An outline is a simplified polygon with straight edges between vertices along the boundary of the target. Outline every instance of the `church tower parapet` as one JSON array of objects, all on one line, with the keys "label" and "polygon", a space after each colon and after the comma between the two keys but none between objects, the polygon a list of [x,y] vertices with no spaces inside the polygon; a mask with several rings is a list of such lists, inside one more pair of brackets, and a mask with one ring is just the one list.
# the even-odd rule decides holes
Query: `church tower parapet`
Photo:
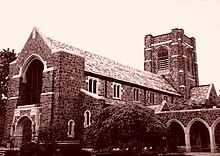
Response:
[{"label": "church tower parapet", "polygon": [[170,33],[156,36],[152,36],[151,34],[145,36],[144,63],[144,70],[152,72],[157,74],[162,75],[166,78],[168,82],[172,84],[178,92],[186,98],[190,97],[189,96],[190,89],[195,86],[198,86],[198,68],[197,63],[195,38],[186,36],[183,29],[174,28]]}]

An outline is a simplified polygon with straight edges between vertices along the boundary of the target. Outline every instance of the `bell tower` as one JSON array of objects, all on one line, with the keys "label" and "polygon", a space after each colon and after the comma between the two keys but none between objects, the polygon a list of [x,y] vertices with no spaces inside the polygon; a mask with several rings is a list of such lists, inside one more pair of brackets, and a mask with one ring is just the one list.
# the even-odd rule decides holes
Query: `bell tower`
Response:
[{"label": "bell tower", "polygon": [[174,88],[185,98],[189,98],[190,89],[195,86],[198,86],[198,69],[196,53],[196,47],[195,38],[192,37],[190,38],[185,35],[183,29],[179,29],[175,28],[169,33],[161,35],[156,36],[152,36],[151,34],[145,36],[144,63],[144,70],[152,72],[161,75],[163,75],[168,82],[173,85]]}]

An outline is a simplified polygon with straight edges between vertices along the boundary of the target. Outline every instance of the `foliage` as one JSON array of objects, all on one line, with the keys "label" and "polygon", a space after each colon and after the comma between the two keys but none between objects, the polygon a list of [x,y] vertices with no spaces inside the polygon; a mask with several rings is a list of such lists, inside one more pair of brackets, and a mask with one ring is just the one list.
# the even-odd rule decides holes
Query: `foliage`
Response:
[{"label": "foliage", "polygon": [[65,140],[67,137],[65,132],[62,132],[64,131],[58,128],[57,128],[52,127],[51,129],[49,125],[47,128],[39,130],[39,134],[38,138],[41,143],[50,144],[55,144],[57,142]]},{"label": "foliage", "polygon": [[40,152],[40,147],[37,143],[33,142],[28,143],[22,144],[22,146],[20,148],[20,155],[23,156],[27,156],[38,155],[36,154]]},{"label": "foliage", "polygon": [[160,146],[165,146],[166,137],[167,133],[167,128],[159,119],[152,110],[146,107],[136,104],[127,104],[125,105],[119,105],[109,106],[103,109],[95,116],[94,122],[86,131],[86,137],[92,140],[96,151],[110,151],[115,148],[119,148],[119,149],[124,151],[128,149],[131,150],[135,150],[139,151],[145,147],[151,147],[156,148]]},{"label": "foliage", "polygon": [[58,142],[61,142],[67,139],[67,136],[63,129],[56,128],[56,126],[51,126],[49,125],[44,128],[45,129],[40,129],[39,132],[38,137],[38,141],[42,146],[42,147],[48,154],[52,154],[52,153],[56,152]]},{"label": "foliage", "polygon": [[7,95],[8,85],[8,80],[9,68],[10,62],[14,61],[16,58],[16,53],[15,55],[14,50],[10,51],[8,48],[7,50],[3,49],[3,51],[0,51],[0,128],[0,141],[1,143],[1,138],[3,134],[2,130],[4,129],[2,128],[4,123],[6,110]]},{"label": "foliage", "polygon": [[4,50],[0,52],[0,103],[2,107],[1,106],[1,110],[5,110],[5,107],[7,99],[7,92],[8,82],[9,66],[10,62],[14,61],[16,59],[16,55],[12,49],[12,53],[8,48],[7,50],[3,49]]}]

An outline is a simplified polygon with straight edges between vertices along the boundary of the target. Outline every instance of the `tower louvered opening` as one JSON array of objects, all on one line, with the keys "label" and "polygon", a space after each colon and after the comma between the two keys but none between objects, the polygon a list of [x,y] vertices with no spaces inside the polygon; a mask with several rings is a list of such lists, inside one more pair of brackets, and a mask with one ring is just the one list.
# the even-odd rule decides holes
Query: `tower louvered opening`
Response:
[{"label": "tower louvered opening", "polygon": [[162,50],[158,52],[158,69],[159,71],[164,70],[170,69],[169,68],[169,64],[168,51],[166,49],[162,49]]}]

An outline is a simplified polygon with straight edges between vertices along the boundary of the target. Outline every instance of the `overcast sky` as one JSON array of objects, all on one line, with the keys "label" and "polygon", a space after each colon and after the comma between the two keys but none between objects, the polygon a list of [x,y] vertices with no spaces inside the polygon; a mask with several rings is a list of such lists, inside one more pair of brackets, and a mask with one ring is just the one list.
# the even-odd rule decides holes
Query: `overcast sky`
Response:
[{"label": "overcast sky", "polygon": [[183,28],[187,36],[196,38],[198,62],[199,68],[199,78],[200,84],[214,83],[218,94],[220,87],[220,47],[220,0],[107,0],[81,0],[77,1],[73,0],[40,0],[36,1],[28,0],[21,0],[17,1],[11,0],[4,1],[0,0],[0,18],[1,22],[0,31],[0,49],[7,48],[15,49],[16,52],[20,52],[32,30],[36,26],[41,30],[44,35],[87,51],[99,54],[122,63],[141,69],[143,69],[144,61],[144,36],[147,34],[157,35],[171,32],[171,28]]}]

